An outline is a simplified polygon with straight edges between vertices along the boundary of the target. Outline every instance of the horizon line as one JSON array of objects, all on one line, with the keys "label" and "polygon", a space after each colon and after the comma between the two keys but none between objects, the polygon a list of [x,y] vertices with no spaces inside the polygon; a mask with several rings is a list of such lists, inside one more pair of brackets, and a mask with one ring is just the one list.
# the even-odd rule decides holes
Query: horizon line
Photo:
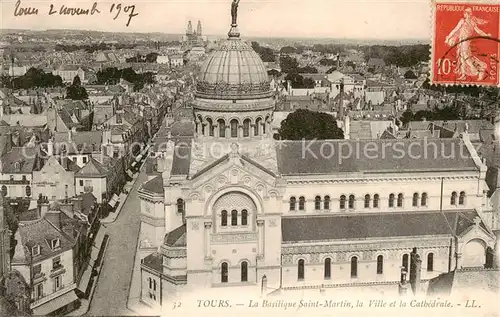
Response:
[{"label": "horizon line", "polygon": [[[280,35],[271,36],[255,35],[247,35],[246,37],[256,38],[283,39],[305,39],[312,40],[310,39],[331,40],[342,40],[365,41],[416,41],[425,43],[430,44],[431,40],[422,38],[387,38],[383,39],[379,38],[367,38],[327,37],[318,36],[316,37],[313,36],[309,37],[299,36],[299,37]],[[56,28],[42,29],[31,29],[9,28],[1,28],[0,26],[0,31],[8,30],[17,31],[47,32],[48,31],[70,31],[91,32],[106,33],[110,34],[114,33],[123,34],[151,34],[174,35],[182,36],[186,33],[169,33],[158,31],[146,32],[134,31],[130,32],[124,31],[106,31],[87,29],[72,29],[64,28],[60,29]],[[202,36],[219,37],[226,37],[228,34],[208,34]]]}]

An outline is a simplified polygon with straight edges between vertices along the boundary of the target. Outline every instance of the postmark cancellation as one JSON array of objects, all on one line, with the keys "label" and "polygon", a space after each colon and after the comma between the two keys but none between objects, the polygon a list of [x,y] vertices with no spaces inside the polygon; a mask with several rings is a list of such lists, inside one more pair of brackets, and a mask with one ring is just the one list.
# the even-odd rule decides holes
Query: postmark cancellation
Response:
[{"label": "postmark cancellation", "polygon": [[464,85],[499,86],[499,56],[500,42],[499,38],[500,18],[500,1],[432,1],[432,35],[431,58],[431,78],[433,84],[448,85]]}]

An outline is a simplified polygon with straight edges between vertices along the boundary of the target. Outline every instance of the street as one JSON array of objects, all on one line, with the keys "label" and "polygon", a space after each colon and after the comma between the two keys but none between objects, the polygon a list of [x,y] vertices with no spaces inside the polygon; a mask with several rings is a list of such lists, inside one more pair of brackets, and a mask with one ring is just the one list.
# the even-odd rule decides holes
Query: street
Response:
[{"label": "street", "polygon": [[99,229],[110,235],[110,241],[106,253],[102,270],[91,302],[90,309],[85,316],[99,316],[106,315],[110,316],[125,315],[134,315],[134,313],[126,308],[126,303],[128,295],[131,278],[131,273],[133,269],[134,259],[140,227],[140,201],[137,194],[139,188],[147,179],[145,171],[141,171],[117,219],[114,223],[107,224]]}]

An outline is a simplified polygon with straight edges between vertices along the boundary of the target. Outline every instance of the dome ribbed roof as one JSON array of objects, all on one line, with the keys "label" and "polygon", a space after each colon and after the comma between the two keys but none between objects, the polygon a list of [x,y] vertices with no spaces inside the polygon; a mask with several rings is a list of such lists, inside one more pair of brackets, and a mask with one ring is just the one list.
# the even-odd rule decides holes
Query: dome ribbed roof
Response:
[{"label": "dome ribbed roof", "polygon": [[265,66],[258,54],[245,42],[240,39],[236,30],[227,40],[220,44],[218,48],[210,55],[204,63],[201,68],[200,74],[197,80],[196,93],[197,97],[212,99],[257,99],[270,97],[272,93],[267,71]]}]

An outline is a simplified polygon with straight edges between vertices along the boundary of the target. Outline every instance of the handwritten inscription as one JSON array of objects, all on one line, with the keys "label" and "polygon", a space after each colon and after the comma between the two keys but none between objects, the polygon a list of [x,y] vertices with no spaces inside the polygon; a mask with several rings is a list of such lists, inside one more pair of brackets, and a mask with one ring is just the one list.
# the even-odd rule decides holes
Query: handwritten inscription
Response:
[{"label": "handwritten inscription", "polygon": [[[46,14],[50,16],[54,16],[58,15],[63,16],[68,16],[97,15],[101,14],[100,4],[94,2],[91,7],[69,7],[65,5],[62,5],[58,7],[51,3]],[[113,16],[113,20],[115,20],[123,14],[128,18],[126,25],[128,27],[132,19],[138,15],[135,5],[125,5],[121,3],[111,3],[109,9],[109,13]],[[21,0],[17,0],[14,10],[14,16],[19,17],[24,16],[39,15],[39,8],[35,7],[22,6]]]}]

